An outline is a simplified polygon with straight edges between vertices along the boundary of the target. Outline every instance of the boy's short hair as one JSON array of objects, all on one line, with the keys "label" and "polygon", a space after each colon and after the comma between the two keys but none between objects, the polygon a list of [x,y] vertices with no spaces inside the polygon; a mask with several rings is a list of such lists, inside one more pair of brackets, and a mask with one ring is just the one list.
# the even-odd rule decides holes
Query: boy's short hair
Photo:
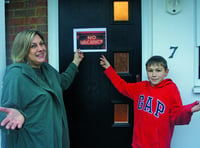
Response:
[{"label": "boy's short hair", "polygon": [[153,64],[159,65],[159,64],[163,66],[165,69],[166,71],[168,69],[167,62],[162,56],[152,56],[146,63],[146,69],[148,66],[155,65]]}]

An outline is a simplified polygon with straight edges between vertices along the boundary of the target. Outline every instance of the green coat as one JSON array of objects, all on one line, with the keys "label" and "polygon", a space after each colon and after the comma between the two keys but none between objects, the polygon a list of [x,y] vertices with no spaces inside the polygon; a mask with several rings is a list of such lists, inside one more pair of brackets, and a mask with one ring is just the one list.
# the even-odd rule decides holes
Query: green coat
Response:
[{"label": "green coat", "polygon": [[[75,64],[71,63],[64,73],[60,74],[52,67],[47,63],[43,63],[41,66],[44,75],[48,83],[44,83],[44,81],[38,77],[36,73],[29,65],[21,63],[17,63],[9,66],[7,69],[3,82],[3,89],[1,101],[1,106],[6,107],[18,109],[25,117],[25,123],[21,129],[13,130],[7,130],[3,127],[1,127],[2,131],[2,148],[6,147],[7,148],[69,148],[69,135],[67,119],[63,98],[63,93],[62,91],[67,89],[71,85],[78,70]],[[5,118],[6,114],[1,112],[0,113],[0,122]]]}]

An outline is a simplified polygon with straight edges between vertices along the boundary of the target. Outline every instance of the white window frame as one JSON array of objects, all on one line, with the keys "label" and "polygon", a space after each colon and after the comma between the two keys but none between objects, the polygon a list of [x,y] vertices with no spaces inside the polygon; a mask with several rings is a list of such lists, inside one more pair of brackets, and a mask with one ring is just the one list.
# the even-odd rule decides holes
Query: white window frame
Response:
[{"label": "white window frame", "polygon": [[195,24],[194,22],[195,26],[195,37],[196,39],[194,57],[194,82],[193,93],[200,93],[200,85],[199,70],[200,63],[199,62],[200,57],[199,56],[200,37],[200,2],[199,0],[195,0]]}]

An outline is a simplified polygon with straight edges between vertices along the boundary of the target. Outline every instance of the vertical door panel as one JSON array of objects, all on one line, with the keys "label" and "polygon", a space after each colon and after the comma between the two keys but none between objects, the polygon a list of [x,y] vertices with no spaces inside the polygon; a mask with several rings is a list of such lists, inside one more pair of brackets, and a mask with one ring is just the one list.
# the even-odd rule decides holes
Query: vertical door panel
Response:
[{"label": "vertical door panel", "polygon": [[[73,58],[73,28],[107,28],[107,52],[103,53],[84,53],[85,57],[79,68],[79,72],[74,82],[68,90],[64,92],[65,105],[67,110],[70,132],[71,148],[131,148],[133,124],[133,101],[119,94],[106,77],[103,72],[103,68],[100,67],[99,62],[99,57],[103,54],[108,58],[114,67],[114,54],[127,52],[129,56],[128,62],[129,66],[129,73],[119,73],[121,77],[130,82],[136,82],[136,74],[141,74],[141,9],[140,11],[141,4],[140,0],[129,0],[129,4],[130,22],[113,22],[113,0],[59,0],[59,54],[60,72],[64,71]],[[115,104],[129,104],[128,113],[129,119],[128,123],[114,123],[114,116]]]}]

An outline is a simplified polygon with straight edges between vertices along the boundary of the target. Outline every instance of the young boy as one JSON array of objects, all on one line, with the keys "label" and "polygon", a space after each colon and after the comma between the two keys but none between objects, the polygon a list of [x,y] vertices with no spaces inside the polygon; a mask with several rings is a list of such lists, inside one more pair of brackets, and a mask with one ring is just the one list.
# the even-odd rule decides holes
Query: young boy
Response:
[{"label": "young boy", "polygon": [[119,92],[128,97],[134,100],[134,122],[133,137],[132,148],[170,148],[171,139],[175,125],[189,124],[191,117],[193,113],[200,110],[200,105],[198,101],[188,105],[183,106],[179,92],[177,87],[174,82],[170,79],[164,79],[168,74],[168,69],[166,60],[160,56],[154,56],[149,59],[146,64],[146,68],[148,79],[150,81],[145,81],[134,83],[128,83],[121,79],[110,65],[109,61],[102,55],[100,58],[100,64],[105,70],[104,72]]}]

